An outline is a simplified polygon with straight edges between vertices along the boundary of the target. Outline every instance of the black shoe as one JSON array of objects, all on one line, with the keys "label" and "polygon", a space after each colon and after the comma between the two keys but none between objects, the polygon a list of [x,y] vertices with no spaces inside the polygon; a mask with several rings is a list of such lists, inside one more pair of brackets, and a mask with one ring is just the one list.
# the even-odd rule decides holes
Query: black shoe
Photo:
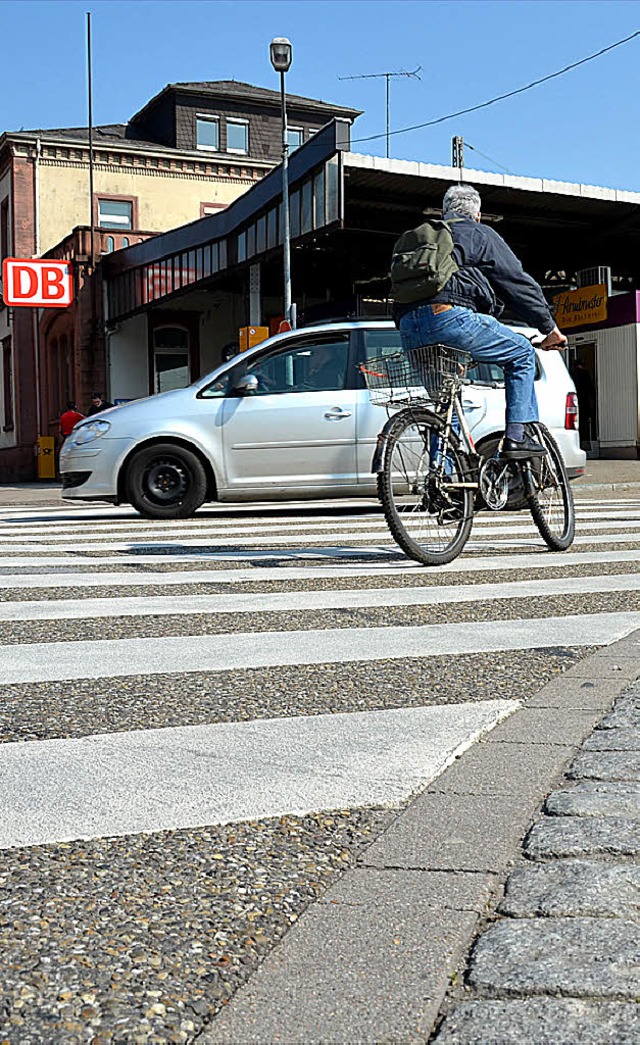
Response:
[{"label": "black shoe", "polygon": [[533,457],[537,457],[546,456],[546,448],[525,434],[524,440],[518,441],[505,437],[503,441],[500,457],[511,460],[524,460]]}]

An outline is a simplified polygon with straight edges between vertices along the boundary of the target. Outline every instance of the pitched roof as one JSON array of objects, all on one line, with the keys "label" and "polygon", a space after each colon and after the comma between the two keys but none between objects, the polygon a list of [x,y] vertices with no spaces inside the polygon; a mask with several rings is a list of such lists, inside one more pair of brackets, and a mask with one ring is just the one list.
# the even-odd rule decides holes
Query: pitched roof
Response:
[{"label": "pitched roof", "polygon": [[[147,102],[143,108],[131,118],[131,123],[135,123],[157,100],[170,91],[174,91],[240,100],[246,100],[280,106],[280,92],[235,80],[221,80],[217,81],[181,82],[168,84]],[[343,116],[353,119],[362,114],[359,110],[303,96],[287,93],[287,104],[311,109],[329,116]]]}]

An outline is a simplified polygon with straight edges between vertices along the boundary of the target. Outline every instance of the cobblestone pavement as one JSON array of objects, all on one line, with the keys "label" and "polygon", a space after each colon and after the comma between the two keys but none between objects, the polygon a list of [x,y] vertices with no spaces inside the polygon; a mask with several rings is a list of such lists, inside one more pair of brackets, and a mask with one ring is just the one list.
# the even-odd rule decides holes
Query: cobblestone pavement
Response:
[{"label": "cobblestone pavement", "polygon": [[468,962],[463,1000],[451,997],[447,1016],[434,1040],[440,1045],[474,1045],[564,1042],[633,1045],[640,1040],[640,932],[640,683],[621,695],[615,706],[585,742],[560,786],[551,792],[525,840],[520,864],[510,873],[495,916],[476,941]]}]

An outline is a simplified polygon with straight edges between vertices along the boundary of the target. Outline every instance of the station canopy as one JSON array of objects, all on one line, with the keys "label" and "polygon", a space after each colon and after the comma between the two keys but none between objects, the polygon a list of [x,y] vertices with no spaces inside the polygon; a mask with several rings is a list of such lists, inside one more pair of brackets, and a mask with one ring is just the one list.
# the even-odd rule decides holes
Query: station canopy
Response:
[{"label": "station canopy", "polygon": [[[387,275],[393,239],[428,215],[439,216],[444,191],[462,178],[477,187],[482,197],[483,220],[493,223],[549,295],[575,284],[577,272],[604,266],[612,270],[614,289],[627,290],[640,287],[640,193],[629,191],[363,155],[350,151],[350,122],[337,118],[292,153],[289,168],[293,298],[306,318],[371,311],[372,305],[384,310],[389,288]],[[260,264],[262,294],[277,296],[282,294],[281,167],[276,168],[224,210],[104,257],[102,265],[107,287],[107,321],[112,323],[199,290],[215,289],[247,294],[250,267]]]}]

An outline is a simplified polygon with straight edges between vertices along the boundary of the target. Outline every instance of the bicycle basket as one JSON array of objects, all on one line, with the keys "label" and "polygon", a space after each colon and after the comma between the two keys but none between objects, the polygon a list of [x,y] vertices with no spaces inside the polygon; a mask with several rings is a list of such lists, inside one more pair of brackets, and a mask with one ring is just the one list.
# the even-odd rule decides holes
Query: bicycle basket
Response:
[{"label": "bicycle basket", "polygon": [[434,402],[444,401],[458,388],[471,360],[470,353],[437,344],[373,358],[359,366],[371,395],[371,402],[376,405],[405,402],[417,399],[428,399]]}]

